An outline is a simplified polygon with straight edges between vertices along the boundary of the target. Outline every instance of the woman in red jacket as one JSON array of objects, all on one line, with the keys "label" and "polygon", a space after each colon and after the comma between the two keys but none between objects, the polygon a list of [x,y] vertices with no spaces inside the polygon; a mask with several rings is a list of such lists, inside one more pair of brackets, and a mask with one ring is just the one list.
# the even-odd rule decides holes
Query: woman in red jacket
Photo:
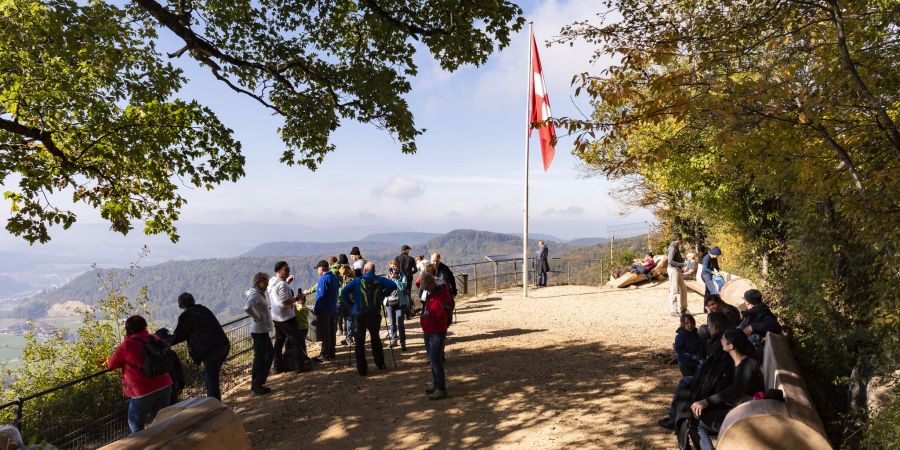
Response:
[{"label": "woman in red jacket", "polygon": [[447,308],[452,300],[447,285],[438,283],[433,274],[427,272],[421,275],[421,284],[428,293],[420,320],[421,327],[424,334],[426,347],[433,379],[433,384],[425,389],[429,399],[434,400],[445,398],[447,394],[446,381],[444,369],[444,346],[448,324],[448,315]]},{"label": "woman in red jacket", "polygon": [[106,363],[107,367],[113,369],[122,368],[122,387],[124,395],[130,398],[127,416],[130,429],[134,433],[144,429],[145,425],[153,420],[159,410],[169,405],[170,396],[172,385],[172,378],[167,372],[151,378],[144,374],[141,369],[144,359],[144,344],[148,339],[159,340],[157,336],[148,334],[146,320],[140,316],[131,316],[125,322],[126,337],[109,358]]}]

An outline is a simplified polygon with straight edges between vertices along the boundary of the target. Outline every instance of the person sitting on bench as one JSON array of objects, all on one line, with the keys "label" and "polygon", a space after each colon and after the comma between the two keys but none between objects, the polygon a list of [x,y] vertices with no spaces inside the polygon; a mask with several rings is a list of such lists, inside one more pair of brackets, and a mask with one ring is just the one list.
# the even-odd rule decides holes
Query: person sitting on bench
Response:
[{"label": "person sitting on bench", "polygon": [[695,279],[697,274],[698,264],[698,259],[694,253],[687,253],[686,258],[687,258],[685,271],[682,273],[683,279],[687,281]]}]

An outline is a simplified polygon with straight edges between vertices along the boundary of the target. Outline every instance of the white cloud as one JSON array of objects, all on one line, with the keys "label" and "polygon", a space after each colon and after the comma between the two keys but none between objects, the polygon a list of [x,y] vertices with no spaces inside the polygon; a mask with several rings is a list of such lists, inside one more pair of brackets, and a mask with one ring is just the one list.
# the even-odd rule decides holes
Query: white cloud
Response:
[{"label": "white cloud", "polygon": [[425,186],[423,182],[414,178],[397,177],[393,177],[387,180],[380,186],[371,191],[376,196],[381,197],[386,196],[406,200],[422,195],[424,192]]},{"label": "white cloud", "polygon": [[580,216],[584,214],[584,208],[577,206],[571,206],[567,208],[550,208],[544,211],[543,214],[545,216]]}]

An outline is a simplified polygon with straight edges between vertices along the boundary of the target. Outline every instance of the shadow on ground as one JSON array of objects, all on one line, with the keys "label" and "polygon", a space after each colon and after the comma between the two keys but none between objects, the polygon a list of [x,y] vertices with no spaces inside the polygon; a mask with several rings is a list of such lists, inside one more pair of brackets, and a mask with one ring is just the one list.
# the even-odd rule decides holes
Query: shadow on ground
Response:
[{"label": "shadow on ground", "polygon": [[[502,330],[475,335],[453,337],[447,348],[448,399],[430,402],[421,389],[431,380],[421,344],[421,332],[410,329],[410,352],[400,354],[399,369],[380,372],[370,365],[370,376],[363,378],[347,367],[347,347],[340,347],[337,359],[310,373],[280,375],[269,380],[274,393],[261,398],[242,394],[227,400],[242,417],[254,448],[412,448],[482,448],[495,445],[543,448],[658,448],[672,442],[646,410],[661,410],[673,387],[662,383],[656,373],[670,369],[654,357],[651,349],[643,347],[605,346],[595,342],[572,341],[529,348],[497,348],[472,353],[461,343],[500,336],[511,337],[544,330]],[[632,410],[636,400],[645,411]],[[565,433],[576,428],[581,433]]]}]

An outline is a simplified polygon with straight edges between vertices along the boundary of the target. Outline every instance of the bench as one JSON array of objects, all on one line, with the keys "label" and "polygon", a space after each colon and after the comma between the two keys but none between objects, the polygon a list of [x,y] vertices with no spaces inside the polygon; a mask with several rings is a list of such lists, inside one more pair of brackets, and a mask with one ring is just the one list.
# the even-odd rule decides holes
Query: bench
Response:
[{"label": "bench", "polygon": [[[611,287],[622,288],[644,281],[648,281],[647,277],[642,274],[627,273],[618,278],[612,280],[607,284]],[[668,260],[667,256],[661,255],[654,258],[656,264],[654,268],[650,271],[651,279],[656,278],[665,273],[668,264]]]},{"label": "bench", "polygon": [[215,398],[205,397],[197,397],[188,399],[162,409],[148,428],[104,446],[101,450],[147,449],[196,450],[249,450],[251,446],[240,419],[230,408]]},{"label": "bench", "polygon": [[832,448],[826,437],[823,425],[809,398],[805,382],[800,376],[797,364],[793,357],[786,338],[782,335],[770,333],[767,336],[764,355],[763,370],[766,389],[780,389],[784,394],[784,402],[769,399],[750,401],[737,406],[728,413],[719,431],[717,449],[722,450],[788,449],[795,450],[824,450]]},{"label": "bench", "polygon": [[[755,284],[748,279],[725,272],[721,272],[725,281],[720,291],[721,298],[727,303],[739,308],[743,302],[743,294],[748,290],[757,288]],[[685,286],[701,295],[705,293],[706,286],[700,278],[698,273],[697,278],[685,281]]]}]

